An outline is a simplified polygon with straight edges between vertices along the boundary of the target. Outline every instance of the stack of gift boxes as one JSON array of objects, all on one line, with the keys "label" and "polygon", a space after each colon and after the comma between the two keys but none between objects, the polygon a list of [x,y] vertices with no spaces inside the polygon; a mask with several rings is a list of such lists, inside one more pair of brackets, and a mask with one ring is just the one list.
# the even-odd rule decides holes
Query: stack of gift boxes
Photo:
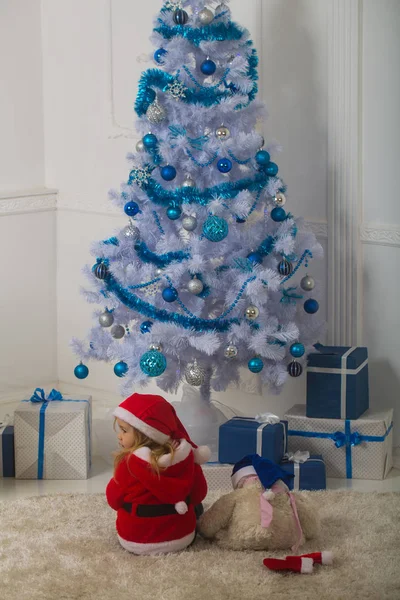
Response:
[{"label": "stack of gift boxes", "polygon": [[7,418],[3,424],[0,423],[0,477],[15,477],[19,479],[53,479],[70,480],[87,479],[91,464],[91,435],[92,429],[91,396],[83,396],[76,398],[65,396],[53,389],[47,396],[43,389],[37,388],[29,400],[23,400],[15,410],[12,427],[9,423],[11,419]]},{"label": "stack of gift boxes", "polygon": [[354,347],[328,347],[317,345],[316,352],[309,355],[307,377],[307,405],[297,404],[285,414],[283,422],[273,415],[266,414],[258,418],[237,417],[220,426],[219,443],[219,463],[210,463],[205,466],[205,472],[211,489],[230,489],[230,475],[233,465],[246,455],[255,453],[278,464],[285,470],[295,475],[293,482],[294,489],[307,490],[321,490],[326,488],[326,477],[343,478],[384,479],[392,467],[392,444],[393,410],[369,411],[368,367],[368,354],[366,348]]}]

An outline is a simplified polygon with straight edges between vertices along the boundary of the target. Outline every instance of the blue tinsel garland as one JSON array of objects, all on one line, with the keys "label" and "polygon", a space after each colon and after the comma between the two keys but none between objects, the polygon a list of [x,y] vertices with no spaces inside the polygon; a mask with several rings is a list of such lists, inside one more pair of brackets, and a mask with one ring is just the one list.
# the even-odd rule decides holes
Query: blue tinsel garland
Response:
[{"label": "blue tinsel garland", "polygon": [[201,41],[213,41],[240,40],[247,31],[243,28],[232,22],[227,25],[224,23],[213,24],[198,28],[193,28],[187,25],[178,25],[171,27],[164,22],[160,17],[157,21],[161,24],[152,31],[156,32],[166,39],[169,40],[175,37],[180,37],[185,38],[199,48]]},{"label": "blue tinsel garland", "polygon": [[149,263],[153,264],[159,268],[164,268],[173,262],[181,262],[190,258],[191,257],[190,253],[182,251],[169,252],[163,255],[158,255],[151,251],[147,246],[145,242],[139,240],[134,247],[136,252],[139,258],[145,263]]}]

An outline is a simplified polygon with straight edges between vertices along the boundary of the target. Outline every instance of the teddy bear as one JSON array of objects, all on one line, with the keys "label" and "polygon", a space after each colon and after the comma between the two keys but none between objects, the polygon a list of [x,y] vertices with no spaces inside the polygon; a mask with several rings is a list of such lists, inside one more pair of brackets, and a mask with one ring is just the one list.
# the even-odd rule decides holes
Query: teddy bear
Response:
[{"label": "teddy bear", "polygon": [[198,531],[202,537],[213,540],[220,546],[226,549],[237,550],[285,550],[290,549],[295,552],[306,540],[314,538],[318,535],[319,523],[317,512],[311,493],[304,492],[294,493],[289,491],[288,484],[293,477],[272,462],[257,455],[249,455],[234,466],[232,477],[233,491],[221,497],[198,520]]}]

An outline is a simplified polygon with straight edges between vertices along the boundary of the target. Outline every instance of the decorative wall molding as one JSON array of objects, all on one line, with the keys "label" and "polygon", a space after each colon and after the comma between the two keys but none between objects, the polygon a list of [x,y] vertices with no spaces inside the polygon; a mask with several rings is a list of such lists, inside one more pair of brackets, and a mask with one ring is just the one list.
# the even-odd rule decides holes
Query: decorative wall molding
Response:
[{"label": "decorative wall molding", "polygon": [[20,214],[36,212],[55,211],[57,207],[57,190],[43,188],[43,189],[28,190],[11,192],[0,192],[0,216],[4,216],[16,214]]},{"label": "decorative wall molding", "polygon": [[316,221],[306,220],[306,224],[308,228],[312,231],[317,238],[323,239],[327,239],[328,237],[328,225],[327,221]]},{"label": "decorative wall molding", "polygon": [[379,224],[373,223],[363,223],[360,229],[360,237],[362,242],[368,244],[400,247],[400,225]]},{"label": "decorative wall molding", "polygon": [[329,342],[334,345],[357,345],[361,343],[362,331],[362,262],[362,250],[359,232],[359,225],[361,221],[361,98],[361,50],[362,4],[361,0],[331,0],[328,4],[328,79],[329,83],[328,102],[328,166],[329,170],[328,195],[329,252],[328,257],[328,308]]}]

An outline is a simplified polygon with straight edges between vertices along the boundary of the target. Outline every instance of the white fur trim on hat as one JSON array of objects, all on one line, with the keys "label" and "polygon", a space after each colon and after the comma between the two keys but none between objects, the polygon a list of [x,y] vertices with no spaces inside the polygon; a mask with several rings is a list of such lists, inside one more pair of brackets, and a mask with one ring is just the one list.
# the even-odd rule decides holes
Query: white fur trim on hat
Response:
[{"label": "white fur trim on hat", "polygon": [[113,413],[114,416],[124,421],[147,436],[154,441],[162,445],[166,443],[170,439],[169,436],[163,433],[152,427],[137,417],[132,413],[125,409],[120,406],[118,406]]},{"label": "white fur trim on hat", "polygon": [[176,449],[172,460],[171,461],[172,455],[170,454],[163,455],[159,460],[158,463],[160,467],[166,468],[177,464],[183,461],[188,457],[192,450],[192,448],[188,442],[184,439],[182,439],[177,449]]},{"label": "white fur trim on hat", "polygon": [[300,572],[304,574],[309,574],[313,573],[313,560],[309,558],[306,558],[302,557],[301,560],[301,570]]},{"label": "white fur trim on hat", "polygon": [[333,563],[333,553],[330,551],[322,551],[321,556],[321,560],[323,565],[332,565]]},{"label": "white fur trim on hat", "polygon": [[210,459],[212,454],[210,448],[207,446],[200,446],[197,448],[193,449],[194,456],[195,460],[195,463],[201,465],[207,463]]},{"label": "white fur trim on hat", "polygon": [[188,507],[186,503],[187,502],[181,501],[175,504],[175,510],[176,510],[178,514],[183,515],[187,513],[188,511]]},{"label": "white fur trim on hat", "polygon": [[252,465],[251,465],[244,467],[235,472],[231,477],[231,481],[233,487],[235,490],[239,482],[243,477],[251,475],[257,475],[256,471]]}]

